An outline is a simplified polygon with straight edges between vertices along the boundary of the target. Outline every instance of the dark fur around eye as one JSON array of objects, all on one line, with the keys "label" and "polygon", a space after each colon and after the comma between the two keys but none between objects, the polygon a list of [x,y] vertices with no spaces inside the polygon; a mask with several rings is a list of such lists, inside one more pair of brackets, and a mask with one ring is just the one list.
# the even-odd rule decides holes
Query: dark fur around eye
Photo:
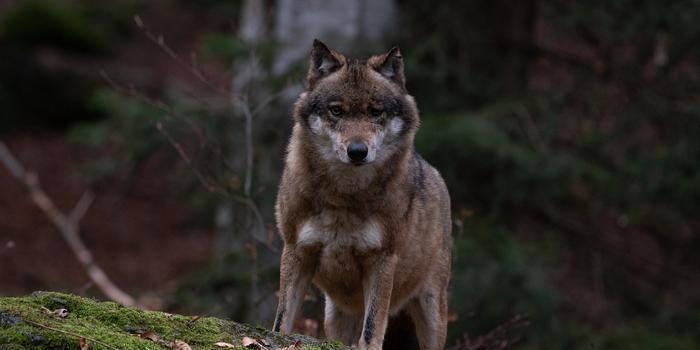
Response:
[{"label": "dark fur around eye", "polygon": [[392,116],[405,115],[405,108],[404,104],[402,100],[398,98],[395,98],[387,100],[384,103],[385,112],[386,112],[388,116]]},{"label": "dark fur around eye", "polygon": [[326,96],[320,95],[314,95],[309,98],[307,104],[303,105],[300,111],[302,115],[307,117],[312,114],[322,116],[326,116],[329,112],[329,103],[338,99],[333,95],[330,99]]},{"label": "dark fur around eye", "polygon": [[380,108],[378,108],[370,107],[369,110],[370,115],[373,117],[377,118],[381,117],[384,113],[384,110]]},{"label": "dark fur around eye", "polygon": [[337,116],[335,117],[342,115],[343,111],[342,107],[338,106],[330,106],[328,109],[332,116]]}]

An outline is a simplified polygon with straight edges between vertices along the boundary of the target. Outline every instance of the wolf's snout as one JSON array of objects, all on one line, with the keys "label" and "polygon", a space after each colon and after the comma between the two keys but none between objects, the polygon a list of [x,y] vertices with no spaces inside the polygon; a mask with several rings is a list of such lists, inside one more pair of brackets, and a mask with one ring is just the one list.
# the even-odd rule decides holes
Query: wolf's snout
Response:
[{"label": "wolf's snout", "polygon": [[347,148],[347,153],[349,158],[355,163],[364,161],[367,156],[368,152],[368,148],[366,144],[362,142],[351,142]]}]

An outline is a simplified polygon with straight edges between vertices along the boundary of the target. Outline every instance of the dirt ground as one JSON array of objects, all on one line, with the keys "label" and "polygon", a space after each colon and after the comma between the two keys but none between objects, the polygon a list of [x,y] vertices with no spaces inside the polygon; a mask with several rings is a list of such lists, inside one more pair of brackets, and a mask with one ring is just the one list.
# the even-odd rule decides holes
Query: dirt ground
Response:
[{"label": "dirt ground", "polygon": [[[140,169],[135,181],[128,186],[102,186],[95,190],[95,199],[81,223],[81,236],[99,264],[117,285],[129,292],[138,295],[150,294],[159,295],[173,288],[177,277],[199,268],[208,261],[212,245],[212,232],[188,228],[191,215],[172,190],[171,175],[158,166],[155,158]],[[4,167],[0,167],[0,295],[23,295],[35,290],[55,290],[87,295],[100,295],[55,227],[35,205],[22,185],[13,178]],[[25,134],[5,136],[5,142],[18,159],[29,169],[37,173],[43,188],[61,210],[68,213],[88,187],[87,182],[77,173],[82,159],[80,149],[69,143],[59,134]]]}]

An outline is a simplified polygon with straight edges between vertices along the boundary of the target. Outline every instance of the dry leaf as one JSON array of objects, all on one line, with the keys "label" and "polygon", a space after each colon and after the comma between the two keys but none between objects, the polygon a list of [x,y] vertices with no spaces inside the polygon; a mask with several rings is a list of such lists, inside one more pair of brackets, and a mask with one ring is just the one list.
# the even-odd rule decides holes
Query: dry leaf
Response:
[{"label": "dry leaf", "polygon": [[228,348],[235,348],[235,345],[229,343],[223,342],[218,342],[213,345],[215,345],[219,347]]},{"label": "dry leaf", "polygon": [[190,346],[186,343],[183,341],[177,340],[172,344],[171,349],[176,350],[192,350]]},{"label": "dry leaf", "polygon": [[294,343],[287,347],[282,348],[279,350],[293,350],[300,349],[301,347],[301,342],[302,341],[298,340],[294,342]]},{"label": "dry leaf", "polygon": [[89,348],[88,342],[87,341],[84,337],[80,337],[79,342],[79,349],[82,350],[88,350]]},{"label": "dry leaf", "polygon": [[248,348],[267,349],[270,344],[266,340],[262,339],[256,339],[249,337],[244,337],[242,341],[243,346]]},{"label": "dry leaf", "polygon": [[57,309],[52,312],[52,314],[62,318],[66,318],[69,314],[68,310],[64,308],[60,308],[62,309]]},{"label": "dry leaf", "polygon": [[142,338],[150,340],[154,342],[158,342],[160,339],[160,337],[158,335],[151,331],[147,331],[140,335],[141,337]]},{"label": "dry leaf", "polygon": [[57,309],[52,311],[42,306],[41,309],[42,310],[47,314],[57,316],[61,318],[67,318],[69,313],[67,309]]},{"label": "dry leaf", "polygon": [[244,347],[248,347],[252,345],[256,345],[257,347],[257,342],[255,339],[248,337],[244,337],[242,340],[242,344]]},{"label": "dry leaf", "polygon": [[66,318],[69,314],[68,310],[64,308],[56,309],[52,311],[47,308],[41,305],[41,309],[47,314],[48,314],[62,318]]}]

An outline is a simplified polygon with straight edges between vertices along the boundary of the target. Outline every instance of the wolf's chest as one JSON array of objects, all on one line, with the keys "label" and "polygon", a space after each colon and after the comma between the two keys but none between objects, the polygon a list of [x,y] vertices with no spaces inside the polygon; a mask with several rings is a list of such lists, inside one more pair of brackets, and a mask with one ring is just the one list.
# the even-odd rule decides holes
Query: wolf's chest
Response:
[{"label": "wolf's chest", "polygon": [[333,211],[327,210],[316,216],[312,217],[303,224],[299,232],[297,240],[297,245],[301,247],[316,246],[320,246],[323,253],[338,253],[354,251],[360,253],[362,253],[380,248],[382,243],[382,233],[380,227],[375,221],[366,219],[340,211]]},{"label": "wolf's chest", "polygon": [[314,283],[337,303],[349,309],[362,304],[362,289],[358,287],[364,280],[362,262],[363,256],[370,252],[381,248],[383,239],[381,227],[376,221],[363,219],[351,214],[346,214],[342,212],[325,211],[320,215],[310,218],[302,227],[298,235],[297,246],[303,249],[313,247],[318,252],[316,270],[314,276]]}]

